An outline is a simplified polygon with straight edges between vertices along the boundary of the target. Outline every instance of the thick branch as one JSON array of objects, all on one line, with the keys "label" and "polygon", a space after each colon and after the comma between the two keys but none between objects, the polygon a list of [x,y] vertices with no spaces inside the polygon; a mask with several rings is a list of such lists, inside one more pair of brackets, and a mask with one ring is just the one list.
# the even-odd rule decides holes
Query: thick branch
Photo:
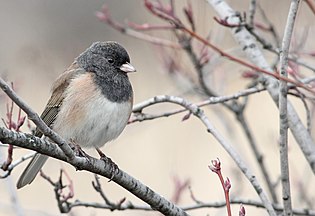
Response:
[{"label": "thick branch", "polygon": [[[24,148],[30,149],[49,156],[69,163],[74,166],[78,170],[85,170],[103,176],[107,178],[111,178],[111,168],[110,164],[106,163],[102,160],[97,159],[89,156],[87,160],[83,160],[67,161],[67,158],[64,152],[55,144],[39,138],[29,134],[20,133],[12,131],[2,127],[0,127],[0,141],[3,143],[7,143]],[[151,189],[129,175],[122,170],[118,169],[117,173],[112,179],[113,182],[115,182],[151,206],[154,209],[160,212],[165,215],[176,215],[180,216],[187,215],[184,211],[162,197],[156,193]],[[67,206],[68,210],[70,210],[70,206]]]}]

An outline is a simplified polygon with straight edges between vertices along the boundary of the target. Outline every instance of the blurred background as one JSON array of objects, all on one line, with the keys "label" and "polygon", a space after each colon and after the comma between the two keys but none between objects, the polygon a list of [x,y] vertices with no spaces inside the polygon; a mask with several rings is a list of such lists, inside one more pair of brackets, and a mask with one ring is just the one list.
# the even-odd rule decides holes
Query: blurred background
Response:
[{"label": "blurred background", "polygon": [[[38,113],[42,112],[50,95],[50,87],[53,81],[72,63],[73,59],[95,41],[115,40],[124,45],[130,54],[132,63],[139,71],[129,76],[133,85],[135,94],[135,104],[154,96],[166,94],[182,96],[194,102],[199,102],[200,98],[185,94],[186,85],[171,77],[163,65],[164,55],[160,48],[145,42],[121,34],[97,19],[95,12],[100,10],[103,4],[107,4],[113,17],[121,22],[128,20],[137,23],[162,23],[149,14],[143,6],[143,0],[124,1],[120,0],[86,1],[82,0],[52,1],[47,0],[11,1],[0,0],[0,24],[1,28],[0,41],[0,75],[13,82],[19,95]],[[118,139],[103,146],[103,151],[117,163],[120,168],[168,199],[172,199],[175,189],[174,178],[183,182],[187,180],[196,198],[204,202],[224,201],[224,196],[217,176],[208,169],[211,160],[218,157],[221,161],[224,176],[229,178],[232,184],[231,197],[259,200],[254,190],[222,147],[207,133],[205,128],[198,119],[192,117],[188,120],[181,121],[186,112],[172,117],[130,124]],[[32,184],[18,191],[14,190],[16,182],[27,162],[15,168],[9,178],[0,180],[0,216],[11,215],[60,215],[54,195],[53,189],[47,181],[38,176]],[[280,170],[278,148],[278,113],[275,105],[267,93],[260,93],[249,98],[246,116],[260,149],[264,153],[265,162],[274,182],[278,181]],[[244,134],[234,116],[220,105],[205,107],[206,114],[213,124],[234,146],[264,186],[264,182]],[[289,152],[293,202],[293,208],[309,207],[303,201],[302,195],[314,200],[315,179],[294,139],[290,136]],[[212,17],[216,15],[204,0],[191,1],[197,25],[197,31],[204,36],[211,32],[213,42],[223,49],[235,54],[239,51],[228,30],[214,22]],[[93,188],[91,183],[94,179],[94,175],[83,171],[76,172],[74,168],[51,158],[44,168],[44,172],[54,180],[58,179],[60,167],[66,169],[74,184],[75,199],[88,202],[104,202]],[[212,81],[215,89],[221,94],[229,94],[245,88],[248,80],[243,79],[241,73],[244,69],[221,58],[216,64],[218,69]],[[297,44],[306,30],[305,46],[308,51],[315,50],[314,40],[310,40],[309,36],[314,35],[314,16],[306,5],[302,2],[296,27],[294,40]],[[261,1],[262,7],[281,35],[286,21],[289,1]],[[101,178],[103,189],[111,201],[116,202],[125,197],[135,204],[143,205],[142,201],[114,183]],[[159,213],[127,210],[122,212],[79,207],[73,209],[69,215],[159,215]],[[226,215],[225,207],[220,209],[205,209],[190,211],[191,215]],[[174,105],[160,104],[147,109],[154,114],[178,108]],[[186,188],[179,201],[180,207],[195,204]],[[241,12],[246,12],[250,1],[229,1],[234,8]],[[247,215],[267,215],[266,211],[251,207],[245,206]],[[305,120],[305,111],[299,99],[292,99],[302,119]],[[5,112],[7,99],[1,93],[0,104],[0,117],[5,117]],[[191,67],[184,55],[178,56],[181,67]],[[22,149],[15,149],[14,160],[30,152]],[[186,0],[176,1],[178,13],[182,14],[182,6],[186,4]],[[0,147],[0,162],[6,159],[6,148]],[[153,33],[153,35],[173,39],[168,33]],[[239,207],[233,204],[232,209],[237,216]],[[86,150],[90,154],[97,157],[95,150]],[[280,185],[275,188],[280,199]],[[272,64],[274,56],[267,55]],[[22,131],[28,131],[26,126]]]}]

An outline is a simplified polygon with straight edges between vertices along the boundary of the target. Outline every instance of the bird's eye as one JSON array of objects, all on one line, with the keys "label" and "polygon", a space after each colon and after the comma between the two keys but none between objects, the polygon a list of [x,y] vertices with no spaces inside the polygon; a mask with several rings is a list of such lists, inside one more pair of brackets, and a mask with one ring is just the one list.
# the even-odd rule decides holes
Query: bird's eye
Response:
[{"label": "bird's eye", "polygon": [[111,58],[108,58],[107,61],[111,64],[115,63],[113,62],[115,61]]}]

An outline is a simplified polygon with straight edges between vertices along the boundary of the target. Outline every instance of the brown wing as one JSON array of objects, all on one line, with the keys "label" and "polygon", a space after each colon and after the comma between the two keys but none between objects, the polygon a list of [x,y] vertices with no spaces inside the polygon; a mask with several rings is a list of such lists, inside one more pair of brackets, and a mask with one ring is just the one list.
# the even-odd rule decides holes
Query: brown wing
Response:
[{"label": "brown wing", "polygon": [[[79,74],[86,72],[81,68],[78,67],[76,63],[73,63],[65,72],[60,75],[54,83],[54,84],[52,88],[52,94],[43,112],[40,117],[49,127],[51,127],[56,118],[57,115],[62,104],[63,100],[65,96],[65,91],[69,84],[71,80],[72,79]],[[42,133],[37,127],[34,135],[40,137],[42,136]]]}]

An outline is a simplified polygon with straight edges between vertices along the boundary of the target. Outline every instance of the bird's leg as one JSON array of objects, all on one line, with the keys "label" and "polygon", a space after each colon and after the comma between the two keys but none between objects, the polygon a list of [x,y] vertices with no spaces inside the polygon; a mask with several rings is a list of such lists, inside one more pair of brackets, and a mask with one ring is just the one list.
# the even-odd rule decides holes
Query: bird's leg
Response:
[{"label": "bird's leg", "polygon": [[81,147],[72,139],[70,139],[69,142],[70,147],[72,148],[75,153],[76,156],[82,157],[86,157],[88,160],[89,156],[89,155],[83,151]]},{"label": "bird's leg", "polygon": [[99,155],[101,160],[102,160],[106,163],[110,164],[111,168],[111,179],[110,177],[109,182],[113,179],[118,172],[119,170],[119,168],[117,164],[111,160],[112,159],[108,157],[98,148],[96,148],[97,151]]}]

